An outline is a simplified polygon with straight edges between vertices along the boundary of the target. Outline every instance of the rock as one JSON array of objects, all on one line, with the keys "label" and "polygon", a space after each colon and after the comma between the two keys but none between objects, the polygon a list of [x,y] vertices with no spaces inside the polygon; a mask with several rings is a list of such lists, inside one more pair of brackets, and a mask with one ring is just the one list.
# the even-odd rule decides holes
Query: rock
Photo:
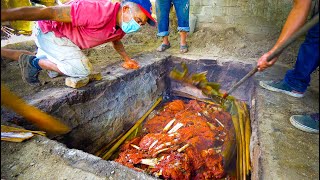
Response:
[{"label": "rock", "polygon": [[84,86],[88,84],[89,82],[89,77],[73,78],[75,77],[67,77],[65,80],[65,85],[73,88],[79,88]]},{"label": "rock", "polygon": [[92,72],[89,76],[89,81],[94,81],[94,80],[98,81],[102,79],[102,74],[99,72]]},{"label": "rock", "polygon": [[242,44],[239,44],[239,48],[242,49],[246,48],[248,46],[244,43],[240,43]]},{"label": "rock", "polygon": [[102,74],[99,72],[95,72],[91,73],[88,77],[74,78],[76,77],[67,77],[65,80],[65,85],[73,88],[79,88],[84,86],[88,84],[90,80],[91,81],[97,81],[102,79]]}]

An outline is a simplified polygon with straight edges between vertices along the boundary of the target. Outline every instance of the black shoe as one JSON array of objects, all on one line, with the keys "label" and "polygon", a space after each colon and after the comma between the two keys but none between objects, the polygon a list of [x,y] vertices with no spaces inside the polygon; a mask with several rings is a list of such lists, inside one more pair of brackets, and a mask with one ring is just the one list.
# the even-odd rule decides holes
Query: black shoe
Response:
[{"label": "black shoe", "polygon": [[304,96],[304,92],[300,92],[296,91],[289,86],[284,80],[280,80],[282,81],[260,81],[259,85],[264,88],[268,90],[276,92],[280,92],[291,96],[294,97],[300,98]]},{"label": "black shoe", "polygon": [[20,70],[21,68],[21,73],[23,81],[27,83],[32,86],[40,86],[41,84],[38,78],[38,77],[40,70],[39,70],[31,65],[30,61],[35,58],[36,58],[36,56],[24,54],[22,54],[19,58],[18,62],[19,64]]},{"label": "black shoe", "polygon": [[313,133],[319,133],[319,113],[315,114],[307,115],[294,115],[290,117],[290,121],[292,125],[301,130],[306,132]]}]

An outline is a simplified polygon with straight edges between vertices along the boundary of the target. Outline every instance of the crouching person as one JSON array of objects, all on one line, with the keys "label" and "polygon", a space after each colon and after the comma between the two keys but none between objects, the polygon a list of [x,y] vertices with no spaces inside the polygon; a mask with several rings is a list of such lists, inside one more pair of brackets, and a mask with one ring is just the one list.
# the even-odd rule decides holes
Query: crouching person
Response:
[{"label": "crouching person", "polygon": [[60,74],[72,77],[85,77],[89,75],[92,70],[92,66],[88,59],[81,50],[91,48],[111,41],[115,50],[120,54],[124,61],[122,66],[127,69],[139,69],[139,64],[128,56],[121,41],[125,34],[135,32],[139,30],[141,26],[147,23],[154,26],[156,22],[151,15],[151,4],[149,0],[126,0],[120,3],[118,2],[113,3],[108,0],[93,1],[91,0],[74,0],[62,5],[47,7],[25,7],[10,9],[1,9],[1,21],[25,20],[32,21],[37,21],[33,32],[35,36],[35,42],[38,49],[36,54],[21,50],[1,49],[1,56],[10,59],[18,61],[21,71],[23,80],[31,85],[36,86],[41,84],[37,76],[41,70],[48,70],[49,77],[55,77]]}]

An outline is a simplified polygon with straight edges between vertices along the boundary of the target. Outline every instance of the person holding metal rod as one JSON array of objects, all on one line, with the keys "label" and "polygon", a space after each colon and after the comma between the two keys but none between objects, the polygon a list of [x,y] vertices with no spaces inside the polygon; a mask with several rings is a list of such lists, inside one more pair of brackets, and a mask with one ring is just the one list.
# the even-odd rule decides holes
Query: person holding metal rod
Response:
[{"label": "person holding metal rod", "polygon": [[[303,97],[310,82],[310,75],[319,65],[319,22],[311,28],[306,35],[305,40],[300,47],[294,69],[287,71],[285,76],[283,79],[276,81],[260,81],[259,85],[270,91],[279,92],[295,97],[299,98]],[[319,0],[295,0],[291,11],[283,27],[280,35],[276,43],[271,50],[260,57],[257,64],[258,71],[262,71],[276,63],[278,57],[273,58],[270,62],[266,59],[280,46],[305,24],[309,14],[311,11],[311,18],[319,14]],[[301,130],[312,133],[319,133],[319,111],[318,113],[307,115],[294,115],[289,118],[292,125]]]}]

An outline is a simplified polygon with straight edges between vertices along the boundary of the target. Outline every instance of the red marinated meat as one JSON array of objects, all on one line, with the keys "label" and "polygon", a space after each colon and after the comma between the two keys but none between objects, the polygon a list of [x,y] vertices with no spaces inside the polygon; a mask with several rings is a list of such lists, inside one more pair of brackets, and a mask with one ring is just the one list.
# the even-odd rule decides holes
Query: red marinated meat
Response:
[{"label": "red marinated meat", "polygon": [[[181,100],[175,100],[164,105],[161,111],[157,112],[155,116],[147,121],[144,125],[144,133],[139,137],[125,143],[120,150],[119,156],[116,161],[128,167],[144,171],[151,174],[157,174],[160,178],[167,179],[181,180],[188,179],[216,179],[224,177],[225,173],[223,165],[223,157],[219,149],[223,144],[225,139],[228,139],[228,133],[225,126],[230,126],[231,120],[231,116],[228,112],[224,112],[219,105],[200,102],[195,100],[191,100],[187,103]],[[174,123],[170,126],[169,131],[176,126],[181,125],[175,132],[163,131],[164,127],[173,119],[175,119]],[[154,166],[142,164],[142,159],[156,159]],[[133,147],[132,144],[139,147]],[[186,149],[181,149],[183,147]]]}]

